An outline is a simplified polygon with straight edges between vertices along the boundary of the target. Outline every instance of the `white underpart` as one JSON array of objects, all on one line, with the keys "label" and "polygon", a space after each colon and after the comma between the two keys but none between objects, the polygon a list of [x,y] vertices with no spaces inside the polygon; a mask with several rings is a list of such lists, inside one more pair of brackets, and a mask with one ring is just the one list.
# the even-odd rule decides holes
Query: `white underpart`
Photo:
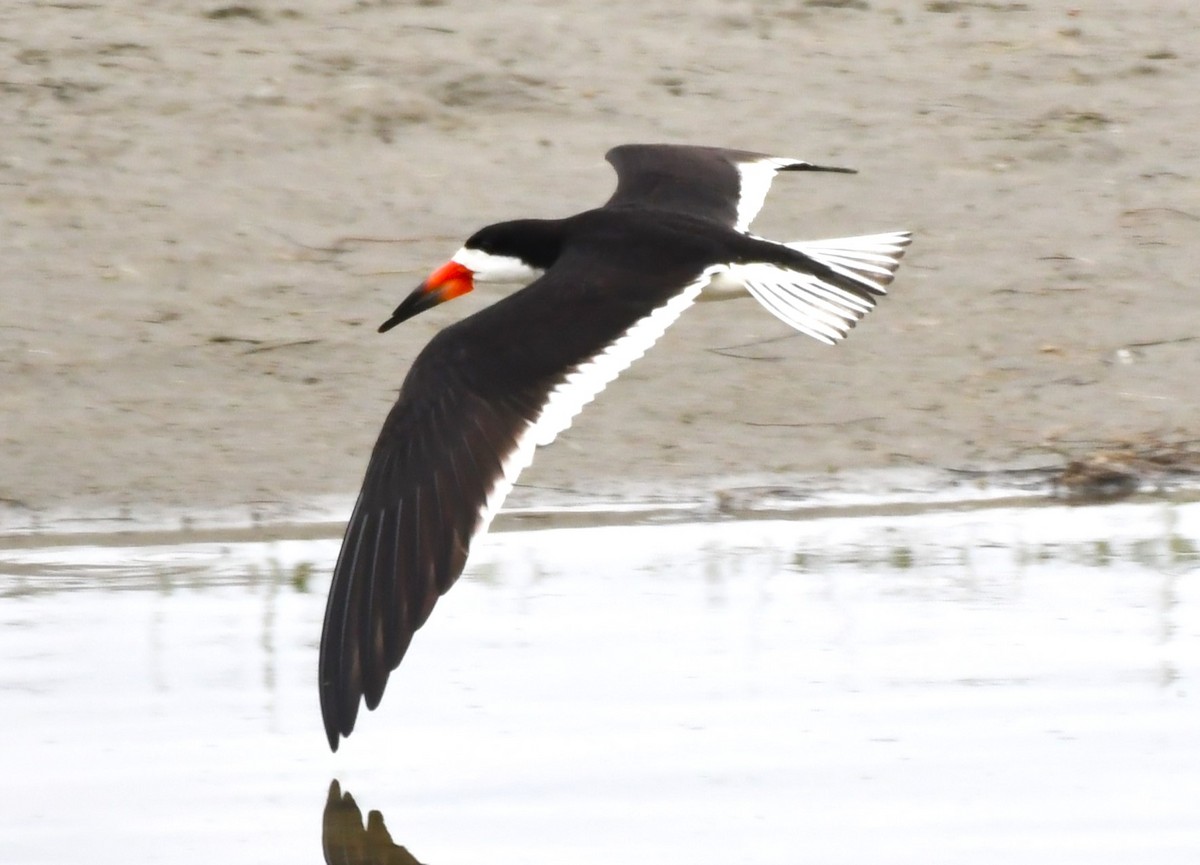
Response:
[{"label": "white underpart", "polygon": [[[725,292],[739,284],[773,314],[795,329],[828,344],[832,344],[846,337],[850,329],[874,307],[873,301],[839,287],[811,274],[764,262],[729,266],[712,284]],[[784,245],[803,253],[861,286],[867,295],[883,295],[911,238],[907,232],[892,232],[878,235],[789,243]]]},{"label": "white underpart", "polygon": [[491,254],[482,250],[463,247],[451,259],[471,271],[476,281],[495,282],[527,283],[540,276],[542,272],[530,266],[517,257]]},{"label": "white underpart", "polygon": [[496,482],[480,511],[480,522],[474,537],[483,535],[514,485],[520,473],[531,464],[537,447],[551,443],[559,434],[570,426],[575,416],[623,371],[644,354],[697,298],[719,268],[708,269],[665,303],[638,321],[600,353],[567,373],[562,382],[551,391],[538,417],[532,421],[518,437],[516,448],[502,460],[502,475]]},{"label": "white underpart", "polygon": [[762,207],[775,175],[780,169],[789,166],[810,164],[800,160],[776,157],[768,157],[751,162],[738,163],[737,167],[741,180],[741,191],[737,209],[737,220],[734,227],[737,231],[745,232]]}]

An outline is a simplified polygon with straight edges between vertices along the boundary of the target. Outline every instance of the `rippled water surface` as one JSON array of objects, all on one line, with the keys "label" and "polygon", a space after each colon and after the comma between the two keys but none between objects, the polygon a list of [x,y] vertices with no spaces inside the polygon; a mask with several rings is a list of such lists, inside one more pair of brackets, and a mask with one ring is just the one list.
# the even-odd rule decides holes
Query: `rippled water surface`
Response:
[{"label": "rippled water surface", "polygon": [[431,863],[662,863],[1198,862],[1200,851],[1200,505],[1152,504],[1000,509],[915,515],[514,532],[492,535],[418,637],[376,712],[360,715],[359,728],[334,756],[324,742],[316,699],[315,665],[325,591],[338,540],[0,550],[0,693],[5,735],[0,760],[0,861],[15,863],[320,863],[324,856],[349,863],[367,841],[347,794],[386,821],[368,837]]}]

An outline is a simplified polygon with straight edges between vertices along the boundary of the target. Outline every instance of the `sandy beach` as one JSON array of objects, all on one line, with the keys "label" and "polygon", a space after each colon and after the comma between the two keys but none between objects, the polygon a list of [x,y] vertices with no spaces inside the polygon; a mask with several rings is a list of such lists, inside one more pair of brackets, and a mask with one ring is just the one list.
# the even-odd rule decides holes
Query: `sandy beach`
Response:
[{"label": "sandy beach", "polygon": [[888,299],[835,349],[794,334],[751,301],[696,306],[527,470],[513,502],[630,494],[653,497],[884,469],[976,470],[1057,464],[1123,441],[1190,442],[1200,436],[1200,323],[1194,278],[1200,268],[1199,7],[1187,0],[1126,4],[967,2],[541,2],[481,6],[471,2],[21,3],[0,10],[0,304],[0,506],[8,523],[65,508],[107,515],[148,506],[175,509],[234,508],[279,515],[321,497],[353,497],[377,431],[411,360],[435,331],[495,299],[485,288],[380,336],[374,329],[410,289],[480,225],[518,216],[561,216],[602,203],[615,182],[602,154],[613,144],[640,141],[721,144],[858,168],[859,175],[790,175],[778,179],[754,230],[785,241],[907,228],[917,237]]}]

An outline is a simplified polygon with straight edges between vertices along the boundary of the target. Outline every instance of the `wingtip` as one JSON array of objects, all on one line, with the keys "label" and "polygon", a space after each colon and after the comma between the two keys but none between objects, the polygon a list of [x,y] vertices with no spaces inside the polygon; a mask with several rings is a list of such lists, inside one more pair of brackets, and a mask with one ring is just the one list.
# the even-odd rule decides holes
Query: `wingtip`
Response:
[{"label": "wingtip", "polygon": [[799,171],[805,171],[848,174],[857,174],[858,170],[853,168],[836,166],[819,165],[798,160],[786,165],[782,166],[780,170]]},{"label": "wingtip", "polygon": [[355,725],[358,703],[358,697],[348,706],[344,705],[332,683],[325,678],[328,658],[323,651],[321,659],[320,709],[325,733],[331,751],[337,753],[341,738],[348,737]]},{"label": "wingtip", "polygon": [[322,706],[323,721],[327,740],[332,752],[336,753],[338,750],[342,733],[336,718],[328,711],[327,707]]},{"label": "wingtip", "polygon": [[337,752],[342,738],[348,738],[354,729],[357,718],[360,697],[355,696],[353,704],[346,706],[322,706],[322,713],[326,736],[332,752]]}]

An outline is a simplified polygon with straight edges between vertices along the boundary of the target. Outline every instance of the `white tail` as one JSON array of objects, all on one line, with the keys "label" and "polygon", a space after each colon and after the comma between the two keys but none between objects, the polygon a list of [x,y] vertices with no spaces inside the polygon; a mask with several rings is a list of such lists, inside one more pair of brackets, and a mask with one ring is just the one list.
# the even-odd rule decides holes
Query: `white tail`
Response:
[{"label": "white tail", "polygon": [[767,309],[790,326],[827,344],[832,344],[846,337],[850,329],[874,307],[876,296],[884,295],[911,240],[910,232],[890,232],[881,234],[784,244],[834,271],[854,284],[854,289],[835,285],[815,275],[772,264],[760,263],[732,266],[727,275],[737,280]]}]

